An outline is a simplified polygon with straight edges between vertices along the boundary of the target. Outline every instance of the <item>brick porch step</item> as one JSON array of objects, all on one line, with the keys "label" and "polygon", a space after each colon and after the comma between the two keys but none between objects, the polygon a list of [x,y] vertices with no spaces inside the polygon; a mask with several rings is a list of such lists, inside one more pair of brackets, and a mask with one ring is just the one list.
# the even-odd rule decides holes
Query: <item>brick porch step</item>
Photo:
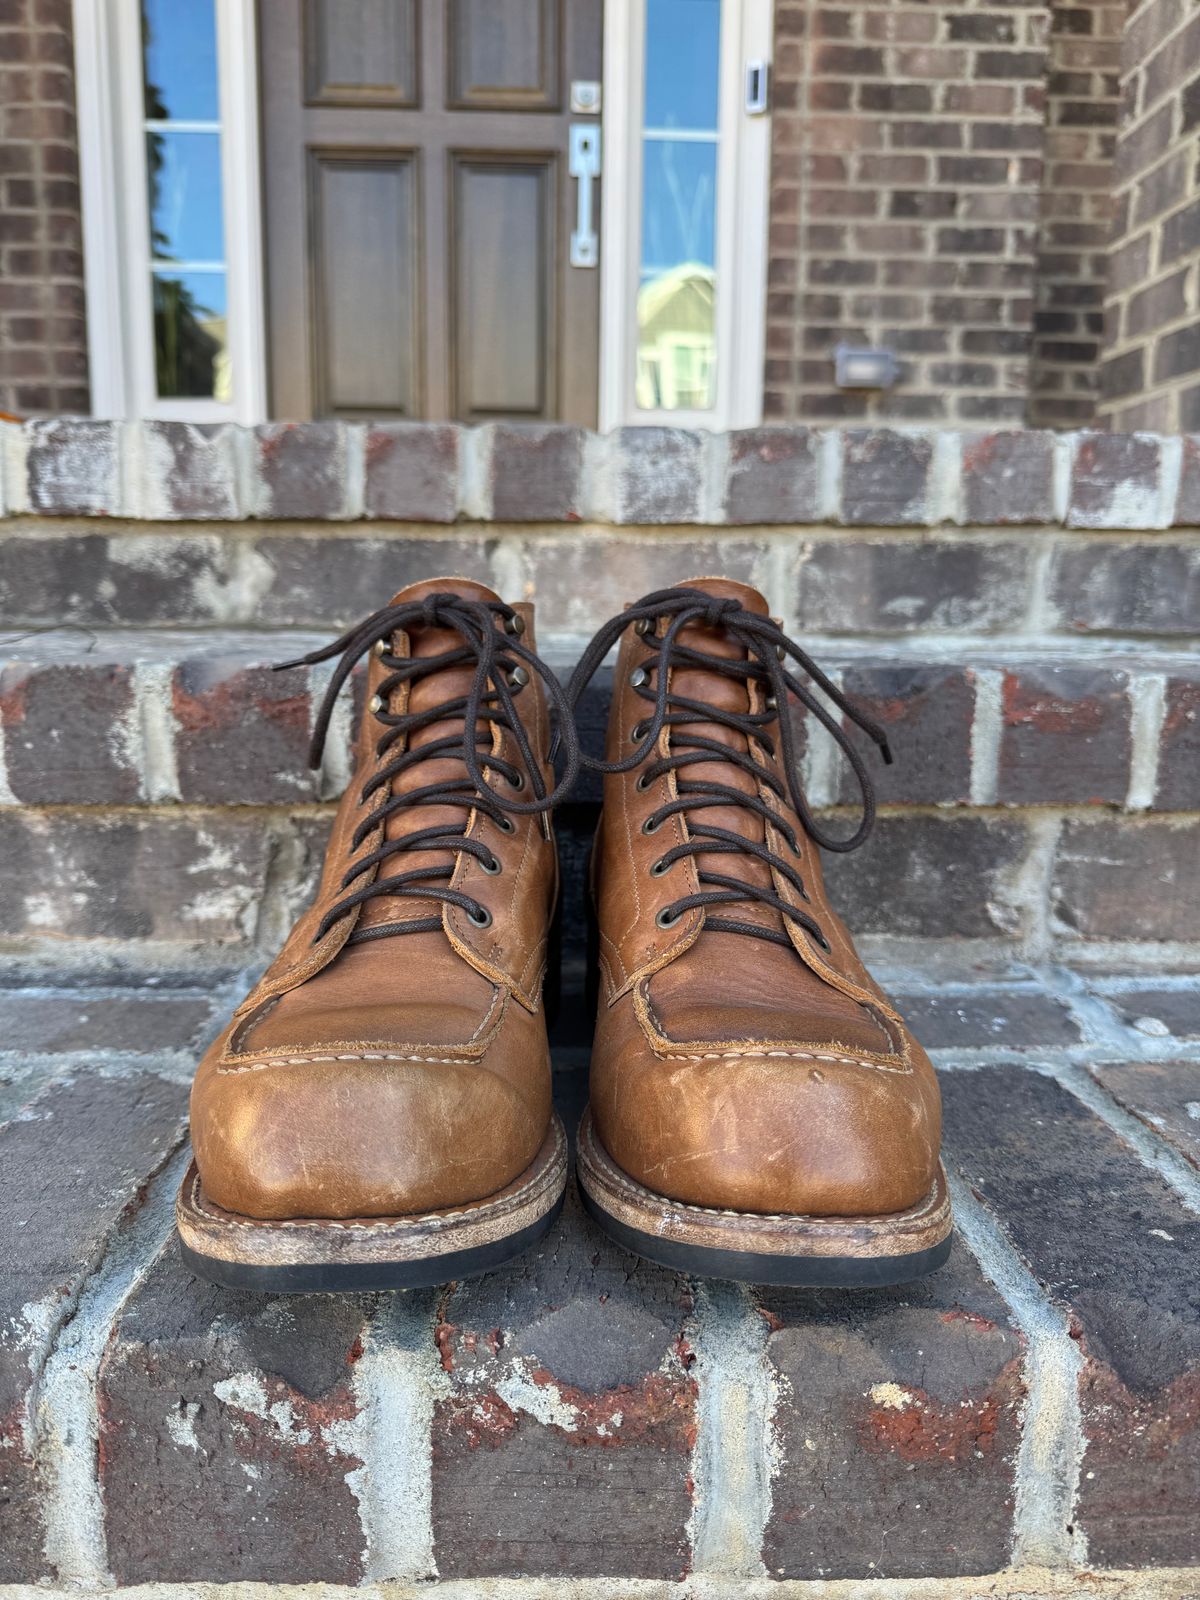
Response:
[{"label": "brick porch step", "polygon": [[[81,983],[0,991],[0,1031],[17,1049],[1,1057],[0,1258],[13,1265],[0,1277],[0,1579],[28,1583],[360,1582],[504,1576],[678,1580],[690,1572],[733,1594],[744,1578],[961,1578],[1010,1571],[997,1592],[1041,1593],[1059,1567],[1080,1594],[1111,1572],[1113,1594],[1158,1592],[1118,1578],[1128,1568],[1177,1569],[1200,1562],[1195,1519],[1200,1443],[1195,1398],[1200,1382],[1200,1138],[1191,1108],[1200,1102],[1200,982],[1021,970],[979,984],[958,970],[921,983],[901,966],[883,974],[931,1047],[942,1075],[960,1234],[950,1267],[905,1292],[838,1294],[706,1286],[637,1262],[603,1241],[573,1203],[545,1246],[499,1273],[424,1294],[286,1300],[216,1292],[183,1270],[170,1237],[170,1202],[184,1159],[181,1119],[190,1060],[228,998],[145,986],[133,993]],[[577,1112],[587,1051],[561,1051],[558,1096]],[[1184,1593],[1187,1579],[1164,1569],[1162,1593]]]}]

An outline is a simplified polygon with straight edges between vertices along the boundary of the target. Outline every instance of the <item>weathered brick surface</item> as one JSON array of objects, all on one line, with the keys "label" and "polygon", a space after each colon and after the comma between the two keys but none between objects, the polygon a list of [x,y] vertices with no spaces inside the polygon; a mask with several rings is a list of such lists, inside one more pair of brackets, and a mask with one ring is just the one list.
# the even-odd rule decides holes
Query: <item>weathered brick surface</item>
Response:
[{"label": "weathered brick surface", "polygon": [[865,541],[848,537],[805,541],[799,548],[797,572],[799,618],[802,629],[825,633],[907,634],[914,630],[989,631],[1018,627],[1027,609],[1030,551],[1019,542],[946,541],[914,543],[898,539]]},{"label": "weathered brick surface", "polygon": [[819,520],[818,497],[818,468],[819,436],[808,430],[784,430],[770,427],[736,431],[729,435],[729,461],[724,510],[730,524],[813,522]]},{"label": "weathered brick surface", "polygon": [[1154,1018],[1171,1034],[1180,1039],[1200,1039],[1200,987],[1190,986],[1168,988],[1140,987],[1106,997],[1123,1018],[1132,1023],[1145,1018]]},{"label": "weathered brick surface", "polygon": [[461,431],[455,426],[400,423],[372,424],[366,438],[365,509],[369,516],[405,521],[452,522],[456,513]]},{"label": "weathered brick surface", "polygon": [[0,667],[0,738],[8,787],[17,801],[34,804],[66,799],[82,803],[120,803],[135,800],[140,792],[132,668],[114,663],[54,665],[14,661]]},{"label": "weathered brick surface", "polygon": [[[842,687],[855,704],[864,708],[887,731],[896,761],[889,767],[878,762],[872,749],[866,759],[877,798],[883,803],[927,803],[966,802],[970,792],[971,734],[975,700],[973,674],[955,666],[917,666],[867,663],[848,668],[842,675]],[[857,782],[847,763],[842,763],[841,800],[852,804],[858,794]]]},{"label": "weathered brick surface", "polygon": [[265,537],[255,545],[255,558],[267,564],[256,614],[269,625],[306,625],[329,627],[354,622],[386,604],[398,590],[417,580],[456,574],[491,582],[490,558],[496,542],[491,538],[440,538],[400,539],[347,537],[335,539],[288,534]]},{"label": "weathered brick surface", "polygon": [[128,533],[63,533],[48,531],[37,536],[0,536],[0,588],[4,626],[123,624],[137,627],[142,624],[208,622],[221,614],[223,596],[231,582],[236,547],[214,535],[172,533],[166,537]]},{"label": "weathered brick surface", "polygon": [[143,516],[184,519],[235,519],[243,513],[238,488],[240,431],[232,426],[148,421],[141,430],[141,449],[153,459],[144,463],[143,483],[153,490],[148,503],[139,508]]},{"label": "weathered brick surface", "polygon": [[1037,1074],[1002,1068],[943,1076],[948,1153],[972,1188],[996,1213],[1038,1279],[1070,1314],[1086,1358],[1080,1396],[1087,1439],[1076,1511],[1093,1565],[1124,1567],[1195,1562],[1200,1556],[1195,1537],[1196,1484],[1200,1469],[1200,1224],[1162,1180],[1092,1113],[1056,1084]]},{"label": "weathered brick surface", "polygon": [[845,435],[843,449],[841,519],[849,525],[901,525],[926,522],[928,514],[928,483],[932,460],[932,447],[928,438],[887,431],[849,431]]},{"label": "weathered brick surface", "polygon": [[618,448],[614,514],[618,523],[690,523],[699,520],[704,435],[667,427],[622,428],[615,436]]},{"label": "weathered brick surface", "polygon": [[0,1333],[0,1581],[32,1583],[45,1574],[40,1488],[32,1456],[36,1380],[55,1330],[69,1313],[82,1285],[110,1243],[110,1235],[136,1206],[142,1185],[165,1162],[181,1137],[186,1090],[151,1073],[113,1079],[86,1074],[49,1085],[19,1116],[0,1126]]},{"label": "weathered brick surface", "polygon": [[[1091,1067],[1092,1076],[1125,1108],[1173,1145],[1193,1165],[1200,1167],[1200,1062],[1193,1060],[1163,1063],[1138,1062],[1125,1064],[1102,1064]],[[1195,1020],[1200,1023],[1199,1006]]]},{"label": "weathered brick surface", "polygon": [[1074,459],[1066,521],[1069,527],[1133,529],[1157,527],[1160,513],[1159,478],[1162,448],[1156,439],[1131,435],[1089,434],[1079,442]]},{"label": "weathered brick surface", "polygon": [[238,804],[315,799],[316,775],[308,769],[312,696],[309,671],[301,667],[278,672],[253,660],[215,654],[186,659],[175,668],[171,686],[171,712],[175,727],[175,756],[180,798],[185,801]]},{"label": "weathered brick surface", "polygon": [[1026,431],[983,434],[966,437],[963,442],[962,463],[964,512],[967,522],[994,525],[1048,522],[1054,520],[1054,441],[1051,433]]},{"label": "weathered brick surface", "polygon": [[78,167],[72,12],[69,0],[8,0],[0,14],[0,182],[4,186],[0,214],[0,409],[24,414],[86,412],[89,407],[81,212]]},{"label": "weathered brick surface", "polygon": [[213,1001],[203,996],[156,995],[151,988],[115,994],[80,995],[75,989],[62,993],[0,989],[0,1052],[53,1055],[95,1052],[147,1055],[185,1050],[196,1045],[212,1024]]},{"label": "weathered brick surface", "polygon": [[1016,1453],[1024,1397],[1020,1342],[1000,1299],[962,1243],[956,1245],[949,1265],[923,1283],[894,1290],[863,1292],[757,1291],[769,1327],[767,1355],[783,1385],[775,1423],[783,1460],[776,1479],[762,1557],[771,1576],[803,1579],[965,1575],[1004,1567],[1011,1538]]},{"label": "weathered brick surface", "polygon": [[1128,675],[1102,668],[1024,667],[1005,673],[1002,688],[1003,727],[1000,744],[998,792],[1001,802],[1022,804],[1119,802],[1127,795],[1131,745]]},{"label": "weathered brick surface", "polygon": [[491,466],[492,516],[498,521],[577,522],[582,515],[583,430],[561,426],[496,424],[491,433]]},{"label": "weathered brick surface", "polygon": [[285,1299],[219,1289],[199,1281],[183,1266],[172,1239],[118,1320],[100,1375],[100,1468],[110,1565],[118,1582],[356,1582],[363,1574],[364,1540],[352,1475],[363,1465],[346,1438],[360,1407],[352,1381],[372,1303],[364,1297],[315,1295]]},{"label": "weathered brick surface", "polygon": [[1126,823],[1099,819],[1093,822],[1072,819],[1064,823],[1059,841],[1050,889],[1052,915],[1066,937],[1116,941],[1142,940],[1195,942],[1200,936],[1200,830],[1194,821]]},{"label": "weathered brick surface", "polygon": [[563,1222],[543,1245],[504,1270],[455,1287],[442,1306],[437,1336],[450,1391],[435,1409],[433,1473],[434,1556],[441,1577],[505,1575],[680,1577],[687,1571],[691,1454],[696,1432],[696,1389],[683,1330],[690,1304],[686,1280],[629,1255],[605,1241],[570,1195]]},{"label": "weathered brick surface", "polygon": [[1161,809],[1195,809],[1200,802],[1200,672],[1187,677],[1172,677],[1167,682],[1164,699],[1164,717],[1161,736],[1157,779],[1156,802]]},{"label": "weathered brick surface", "polygon": [[119,435],[116,423],[67,419],[34,423],[28,428],[27,483],[30,509],[37,513],[59,516],[83,516],[111,515],[116,511],[120,491],[118,456]]},{"label": "weathered brick surface", "polygon": [[980,817],[948,817],[883,814],[866,844],[851,856],[827,855],[823,864],[834,906],[857,934],[959,938],[1011,938],[1032,907],[1009,903],[1008,880],[1028,849],[1025,828],[1020,822]]},{"label": "weathered brick surface", "polygon": [[255,429],[258,515],[268,518],[339,518],[348,514],[347,427],[338,421],[266,424]]},{"label": "weathered brick surface", "polygon": [[1050,596],[1064,627],[1081,632],[1145,633],[1188,636],[1200,630],[1200,547],[1185,544],[1089,541],[1064,547],[1055,554]]},{"label": "weathered brick surface", "polygon": [[171,816],[155,812],[75,813],[67,822],[55,811],[0,811],[0,894],[5,936],[171,941],[213,947],[242,945],[255,937],[268,864],[279,844],[250,814],[202,812]]},{"label": "weathered brick surface", "polygon": [[976,988],[962,993],[895,993],[894,997],[913,1032],[927,1050],[1004,1048],[1017,1049],[1070,1045],[1079,1042],[1080,1033],[1066,1006],[1037,990]]}]

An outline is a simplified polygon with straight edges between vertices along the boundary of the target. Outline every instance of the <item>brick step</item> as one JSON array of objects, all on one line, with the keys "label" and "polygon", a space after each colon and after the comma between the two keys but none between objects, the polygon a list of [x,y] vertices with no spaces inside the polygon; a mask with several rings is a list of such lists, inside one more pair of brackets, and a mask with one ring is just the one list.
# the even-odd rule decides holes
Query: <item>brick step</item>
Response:
[{"label": "brick step", "polygon": [[[699,1284],[633,1259],[604,1241],[573,1200],[542,1248],[481,1279],[409,1295],[273,1298],[213,1290],[186,1273],[171,1236],[171,1198],[181,1170],[185,1072],[163,1070],[158,1051],[182,1059],[197,1048],[197,994],[119,992],[0,990],[0,1026],[7,1038],[61,1039],[66,1068],[13,1097],[0,1133],[0,1411],[7,1448],[0,1452],[0,1582],[77,1584],[465,1580],[495,1577],[728,1581],[759,1563],[771,1579],[960,1578],[1011,1571],[994,1592],[1042,1595],[1046,1568],[1060,1569],[1081,1592],[1146,1593],[1144,1578],[1123,1587],[1128,1569],[1194,1567],[1200,1365],[1200,1148],[1188,1107],[1200,1102],[1200,989],[1194,980],[1007,976],[984,986],[958,980],[938,987],[880,971],[934,1049],[946,1103],[946,1150],[960,1229],[949,1267],[900,1292],[820,1293]],[[113,1051],[103,1073],[80,1071],[73,1046],[91,1020]],[[576,1052],[559,1081],[574,1118],[584,1057]]]},{"label": "brick step", "polygon": [[[306,767],[310,729],[331,668],[272,670],[274,663],[304,655],[328,635],[294,632],[93,631],[71,628],[12,640],[0,654],[0,805],[126,805],[179,802],[201,805],[291,805],[334,797],[348,779],[352,714],[349,694],[331,732],[321,773]],[[889,728],[897,759],[890,769],[869,760],[878,797],[885,806],[1111,806],[1136,811],[1194,811],[1200,791],[1200,664],[1192,653],[1129,645],[1121,650],[1078,641],[1040,649],[1009,643],[999,650],[980,640],[942,646],[925,638],[874,646],[835,639],[805,638],[814,655],[851,695]],[[832,743],[817,734],[806,753],[808,794],[820,807],[853,803],[857,791],[851,771],[838,767]],[[601,751],[611,674],[597,681],[580,713],[591,749]],[[595,776],[584,776],[576,798],[595,802],[601,791]],[[574,657],[559,646],[547,651],[558,671],[568,671]]]},{"label": "brick step", "polygon": [[880,531],[824,526],[748,530],[739,527],[636,531],[562,527],[536,531],[478,523],[442,529],[356,523],[216,524],[203,528],[148,523],[102,524],[18,518],[0,525],[0,628],[17,629],[73,623],[88,626],[311,626],[327,633],[368,613],[409,582],[457,572],[489,583],[503,595],[536,600],[541,639],[587,636],[632,598],[701,573],[720,572],[758,585],[790,627],[820,634],[921,635],[1052,633],[1196,638],[1200,633],[1200,543],[1194,529],[1173,533],[1091,536],[1080,530],[915,528]]}]

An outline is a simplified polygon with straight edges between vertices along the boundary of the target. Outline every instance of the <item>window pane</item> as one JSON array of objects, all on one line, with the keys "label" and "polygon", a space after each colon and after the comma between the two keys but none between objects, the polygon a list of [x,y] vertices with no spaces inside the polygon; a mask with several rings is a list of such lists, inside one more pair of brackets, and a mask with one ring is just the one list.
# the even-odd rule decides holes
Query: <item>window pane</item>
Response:
[{"label": "window pane", "polygon": [[646,11],[645,127],[715,131],[718,125],[718,99],[720,0],[647,0]]},{"label": "window pane", "polygon": [[226,282],[224,272],[182,273],[154,273],[153,286],[157,391],[160,398],[210,398],[228,402],[232,395],[226,321]]},{"label": "window pane", "polygon": [[700,143],[666,140],[644,142],[641,266],[637,306],[638,326],[637,405],[644,410],[709,409],[714,403],[715,367],[715,246],[717,145],[713,142]]},{"label": "window pane", "polygon": [[145,92],[145,117],[154,120],[218,120],[215,14],[214,0],[142,0]]},{"label": "window pane", "polygon": [[224,257],[219,134],[199,132],[148,132],[147,137],[147,162],[150,197],[152,255],[157,259],[221,263]]}]

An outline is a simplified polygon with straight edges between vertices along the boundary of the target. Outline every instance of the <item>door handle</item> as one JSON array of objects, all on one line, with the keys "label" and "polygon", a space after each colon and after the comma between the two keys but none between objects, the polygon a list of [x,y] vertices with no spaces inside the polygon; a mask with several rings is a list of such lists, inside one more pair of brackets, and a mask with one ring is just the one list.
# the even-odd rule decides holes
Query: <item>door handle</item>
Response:
[{"label": "door handle", "polygon": [[598,263],[598,237],[595,226],[593,195],[593,183],[600,173],[600,128],[594,125],[571,125],[569,132],[569,173],[578,183],[576,225],[570,239],[570,263],[573,267],[594,268]]}]

